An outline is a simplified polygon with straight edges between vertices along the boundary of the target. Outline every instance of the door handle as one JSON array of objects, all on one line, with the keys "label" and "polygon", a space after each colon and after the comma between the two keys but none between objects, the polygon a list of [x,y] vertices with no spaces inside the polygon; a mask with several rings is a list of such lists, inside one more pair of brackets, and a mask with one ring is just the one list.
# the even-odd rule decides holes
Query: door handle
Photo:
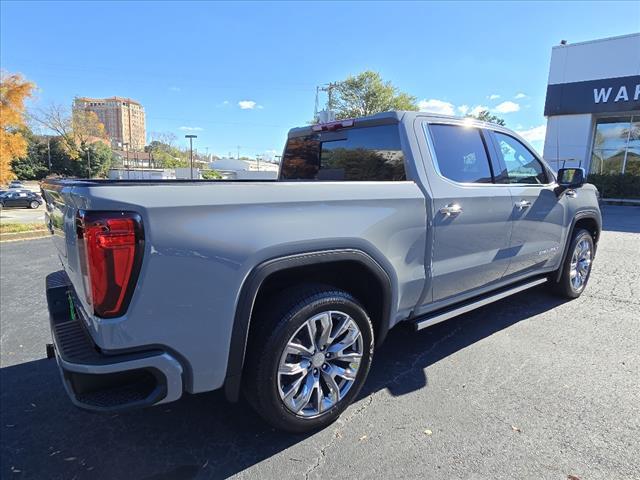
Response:
[{"label": "door handle", "polygon": [[442,214],[447,218],[453,216],[455,216],[463,212],[461,205],[453,203],[441,208],[439,211]]},{"label": "door handle", "polygon": [[575,190],[571,189],[570,190],[566,190],[566,191],[565,195],[569,197],[573,198],[577,197],[577,192]]},{"label": "door handle", "polygon": [[530,207],[531,206],[531,202],[530,201],[522,200],[518,202],[515,205],[518,210],[523,210]]}]

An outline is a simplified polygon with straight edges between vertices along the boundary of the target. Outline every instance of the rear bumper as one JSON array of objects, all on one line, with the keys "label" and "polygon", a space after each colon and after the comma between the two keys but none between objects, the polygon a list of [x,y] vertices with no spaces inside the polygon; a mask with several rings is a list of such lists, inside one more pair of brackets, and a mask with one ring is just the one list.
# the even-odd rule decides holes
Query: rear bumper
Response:
[{"label": "rear bumper", "polygon": [[103,353],[93,341],[85,326],[80,311],[71,304],[72,288],[65,272],[61,270],[48,275],[46,279],[46,289],[52,335],[57,361],[65,388],[73,403],[80,408],[95,411],[110,412],[143,407],[177,400],[182,395],[183,389],[182,377],[183,371],[181,364],[169,353],[158,348],[138,352],[113,355]]}]

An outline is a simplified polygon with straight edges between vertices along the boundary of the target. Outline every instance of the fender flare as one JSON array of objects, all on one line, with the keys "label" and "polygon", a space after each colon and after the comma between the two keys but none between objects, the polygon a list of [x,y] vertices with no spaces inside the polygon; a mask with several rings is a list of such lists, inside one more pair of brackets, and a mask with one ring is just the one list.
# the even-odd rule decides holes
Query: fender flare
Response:
[{"label": "fender flare", "polygon": [[235,403],[239,397],[244,363],[251,318],[256,298],[263,283],[270,275],[288,269],[316,264],[350,261],[360,263],[370,271],[380,282],[384,291],[383,300],[383,314],[377,334],[376,346],[381,344],[389,329],[389,325],[392,291],[392,285],[390,277],[387,272],[373,257],[361,250],[355,249],[334,249],[308,252],[278,257],[264,261],[252,269],[242,285],[235,314],[229,351],[224,388],[226,399]]},{"label": "fender flare", "polygon": [[[584,210],[576,213],[573,218],[568,232],[560,265],[555,276],[555,283],[559,282],[562,274],[563,269],[575,228],[576,223],[580,220],[588,218],[594,220],[597,225],[597,239],[599,240],[602,228],[601,215],[595,210]],[[594,256],[597,249],[597,240],[594,244]]]}]

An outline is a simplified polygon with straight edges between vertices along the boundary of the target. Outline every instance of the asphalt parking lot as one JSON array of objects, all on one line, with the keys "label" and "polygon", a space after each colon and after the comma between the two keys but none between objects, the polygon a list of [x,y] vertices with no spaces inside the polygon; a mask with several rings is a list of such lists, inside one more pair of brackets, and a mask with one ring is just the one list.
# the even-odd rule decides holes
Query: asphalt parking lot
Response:
[{"label": "asphalt parking lot", "polygon": [[1,317],[0,422],[2,478],[99,479],[198,479],[234,476],[241,478],[325,478],[586,479],[640,479],[640,327],[640,207],[604,207],[605,226],[591,279],[584,296],[568,303],[549,295],[544,288],[531,290],[416,334],[408,328],[395,329],[375,356],[372,371],[359,400],[333,426],[312,435],[294,436],[273,431],[243,404],[228,405],[219,392],[186,397],[172,404],[119,415],[90,414],[74,408],[65,396],[54,361],[45,360],[45,343],[50,341],[43,284],[45,275],[59,268],[50,239],[0,244]]},{"label": "asphalt parking lot", "polygon": [[45,208],[43,204],[38,209],[16,208],[4,208],[0,209],[0,223],[43,223],[44,221]]}]

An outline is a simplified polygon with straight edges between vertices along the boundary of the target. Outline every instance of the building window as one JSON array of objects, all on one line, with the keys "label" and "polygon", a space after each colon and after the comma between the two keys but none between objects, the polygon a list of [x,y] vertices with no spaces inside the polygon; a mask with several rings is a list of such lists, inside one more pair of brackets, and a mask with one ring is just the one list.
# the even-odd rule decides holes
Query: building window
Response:
[{"label": "building window", "polygon": [[619,174],[640,175],[640,116],[622,116],[618,117],[601,118],[597,120],[592,151],[592,156],[590,168],[590,173],[601,174]]}]

